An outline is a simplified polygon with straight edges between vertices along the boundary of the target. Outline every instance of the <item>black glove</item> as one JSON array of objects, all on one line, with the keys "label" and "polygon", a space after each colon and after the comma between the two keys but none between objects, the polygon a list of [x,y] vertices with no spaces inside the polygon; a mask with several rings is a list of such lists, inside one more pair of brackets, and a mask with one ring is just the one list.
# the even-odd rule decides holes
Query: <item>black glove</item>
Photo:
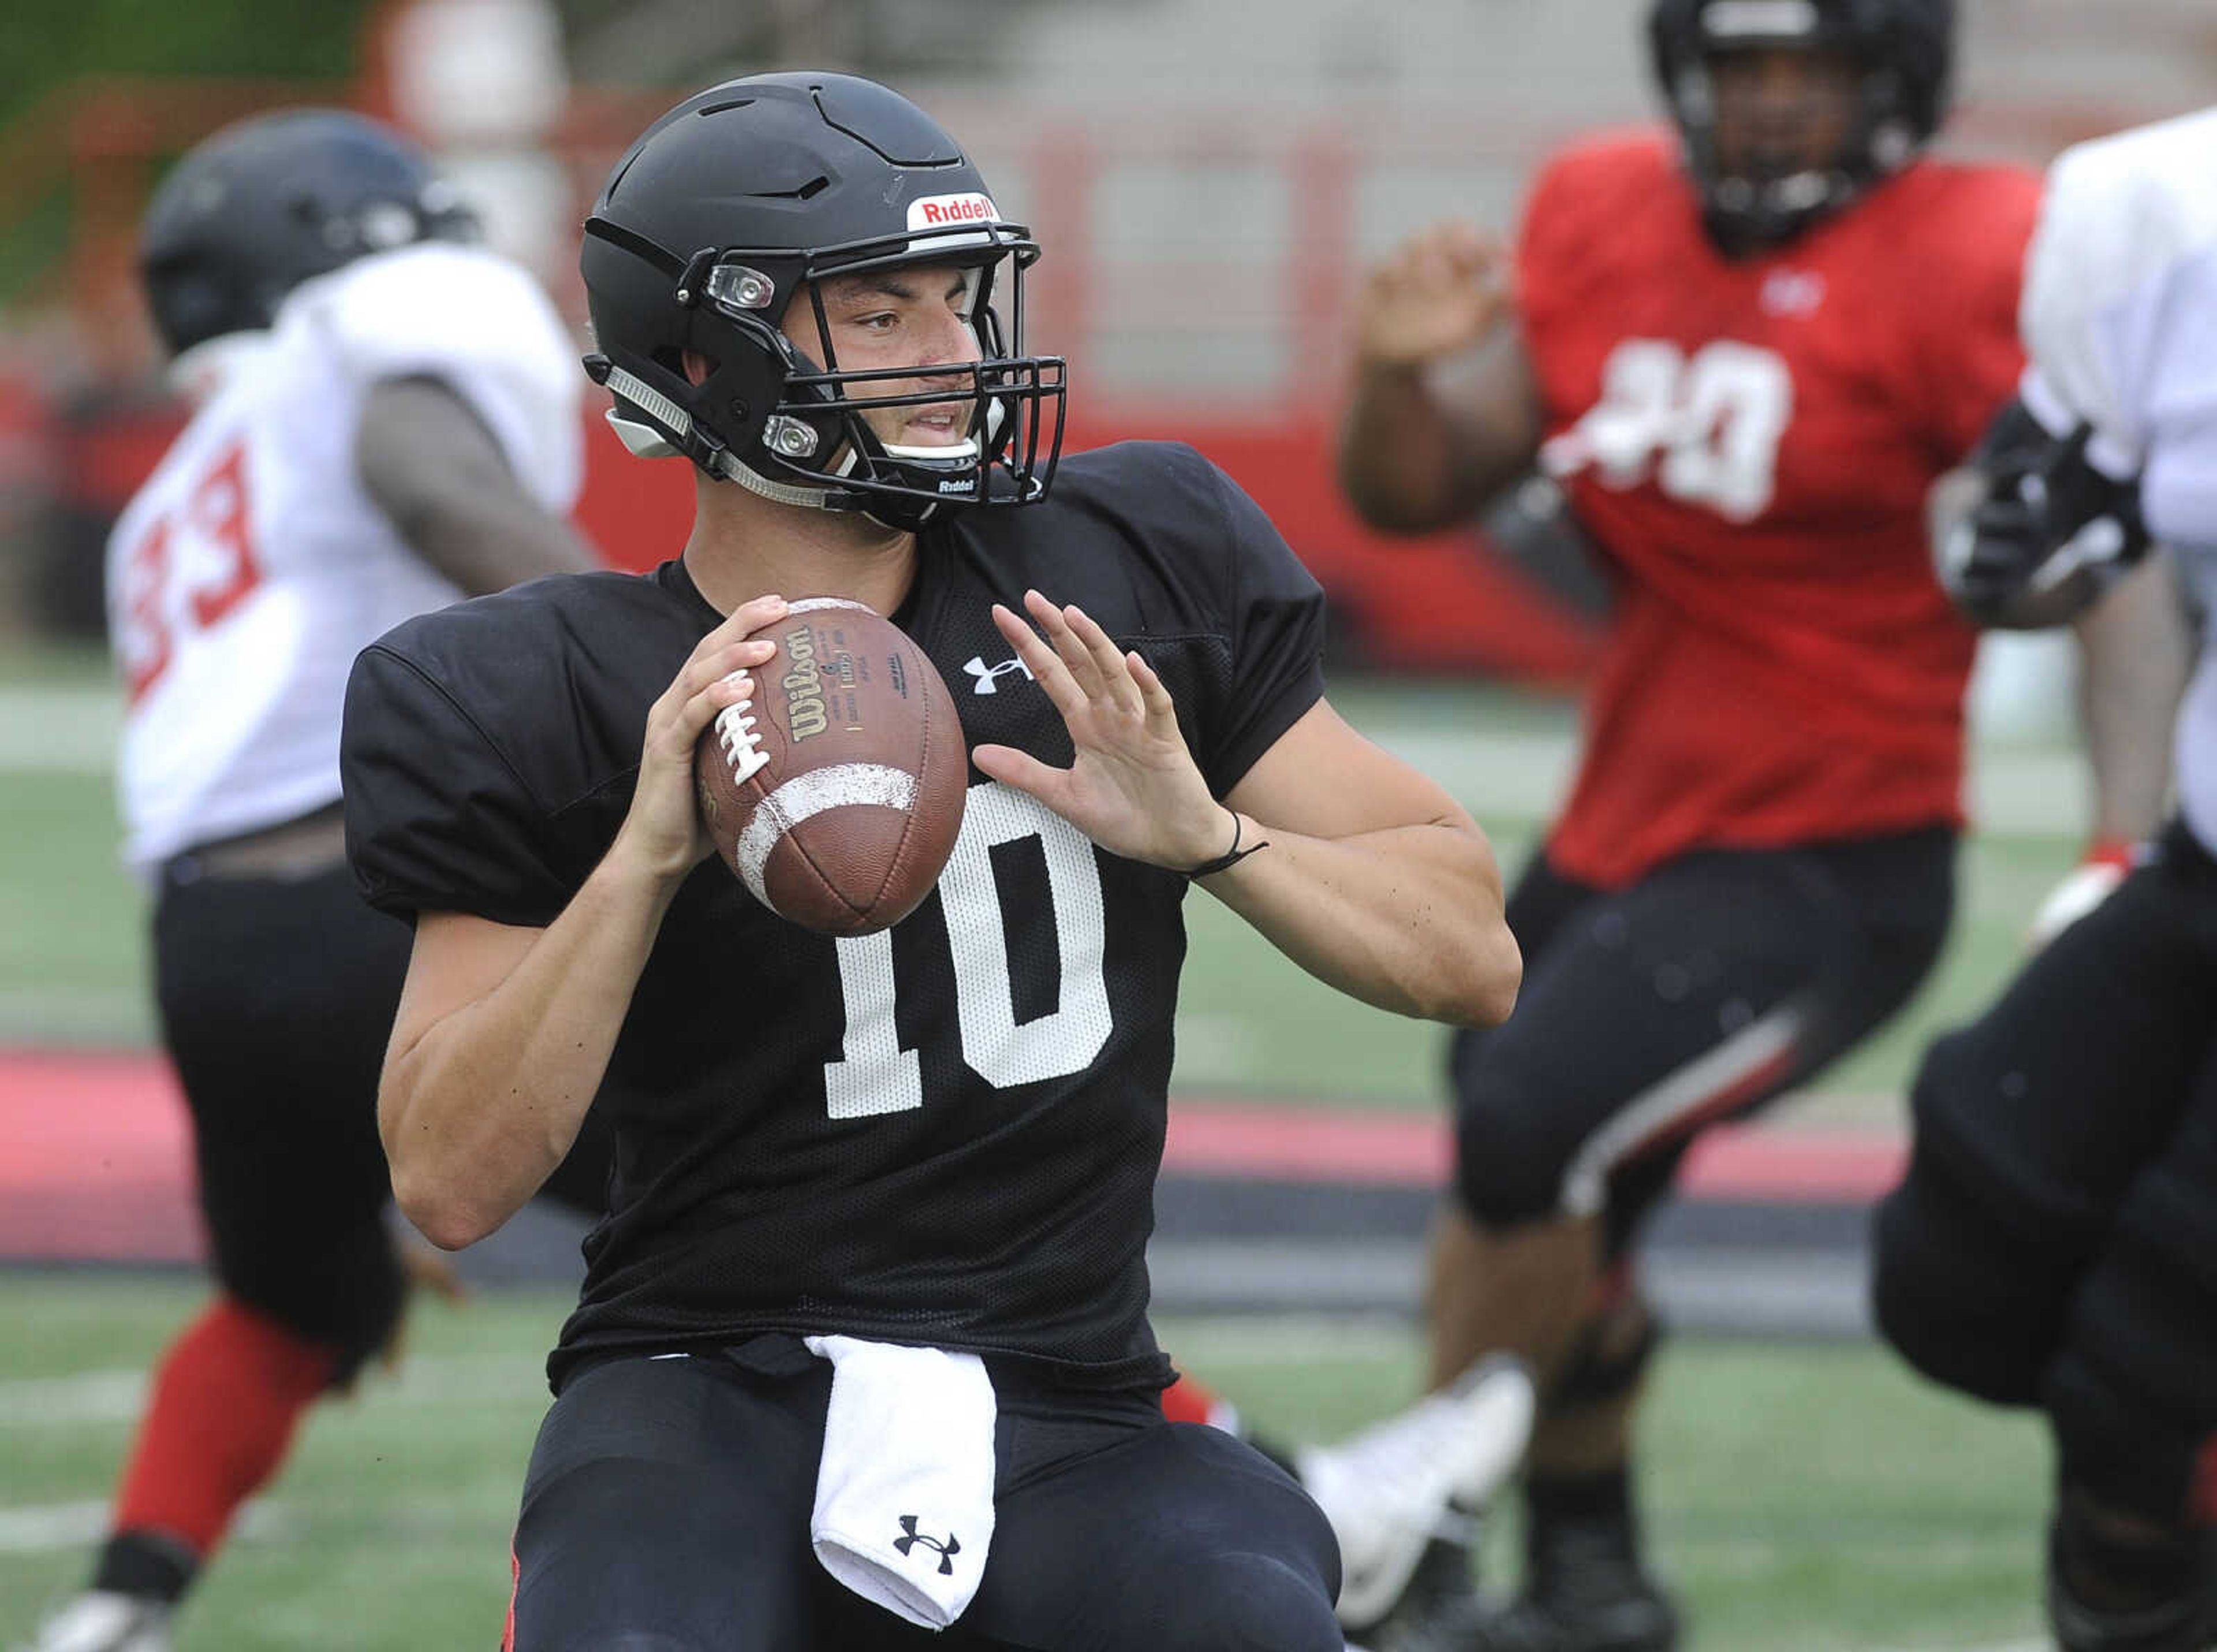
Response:
[{"label": "black glove", "polygon": [[1999,412],[1970,461],[1987,482],[1985,498],[1951,533],[1938,558],[1941,580],[1956,605],[1979,624],[2000,623],[2084,570],[2097,589],[2144,556],[2149,541],[2140,513],[2137,480],[2118,482],[2089,464],[2084,453],[2092,427],[2084,423],[2063,438],[2052,435],[2016,399]]}]

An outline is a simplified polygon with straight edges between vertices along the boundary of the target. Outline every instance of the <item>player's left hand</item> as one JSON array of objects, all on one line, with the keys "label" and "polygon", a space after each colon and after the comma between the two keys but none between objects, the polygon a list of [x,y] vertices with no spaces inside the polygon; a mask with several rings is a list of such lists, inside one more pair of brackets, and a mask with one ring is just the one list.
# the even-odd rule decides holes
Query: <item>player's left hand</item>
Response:
[{"label": "player's left hand", "polygon": [[1972,461],[1986,485],[1984,496],[1936,547],[1936,567],[1942,584],[1964,616],[1980,626],[2040,627],[2061,623],[2086,605],[2119,572],[2139,560],[2147,545],[2139,516],[2136,483],[2120,483],[2095,470],[2085,456],[2091,428],[2083,424],[2064,437],[2052,435],[2017,401],[1998,415]]},{"label": "player's left hand", "polygon": [[1152,668],[1136,653],[1121,650],[1094,620],[1075,606],[1059,607],[1035,591],[1026,592],[1025,606],[1038,631],[1005,605],[995,604],[992,618],[1063,718],[1076,749],[1072,767],[1057,770],[1013,747],[988,744],[973,748],[972,759],[987,777],[1025,791],[1085,832],[1093,842],[1119,856],[1183,871],[1204,863],[1226,851],[1233,837],[1232,813],[1213,796],[1186,744],[1170,696]]}]

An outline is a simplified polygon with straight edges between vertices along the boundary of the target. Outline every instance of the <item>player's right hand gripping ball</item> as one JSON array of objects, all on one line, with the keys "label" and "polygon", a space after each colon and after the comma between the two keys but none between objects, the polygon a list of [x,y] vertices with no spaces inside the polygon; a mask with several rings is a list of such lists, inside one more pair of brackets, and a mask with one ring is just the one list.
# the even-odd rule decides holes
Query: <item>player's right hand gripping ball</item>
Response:
[{"label": "player's right hand gripping ball", "polygon": [[934,888],[960,832],[968,777],[967,752],[953,698],[936,668],[905,634],[864,604],[843,598],[814,597],[792,602],[787,618],[768,633],[779,654],[755,674],[755,698],[723,709],[701,737],[695,764],[698,803],[718,856],[769,909],[800,925],[829,935],[861,935],[888,928],[914,909]]}]

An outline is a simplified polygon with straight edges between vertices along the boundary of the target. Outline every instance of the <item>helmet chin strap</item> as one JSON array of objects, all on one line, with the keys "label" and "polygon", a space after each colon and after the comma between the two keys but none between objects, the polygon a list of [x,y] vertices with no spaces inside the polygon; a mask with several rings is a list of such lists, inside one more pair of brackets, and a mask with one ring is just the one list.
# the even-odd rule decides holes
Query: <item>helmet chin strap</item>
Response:
[{"label": "helmet chin strap", "polygon": [[[684,451],[671,440],[683,441],[695,426],[691,415],[682,405],[633,374],[611,363],[602,383],[619,400],[603,415],[629,453],[642,458],[682,457]],[[926,503],[914,522],[889,520],[875,510],[871,494],[838,489],[831,480],[845,476],[857,466],[859,455],[849,447],[821,486],[777,481],[745,465],[728,449],[718,449],[708,465],[714,474],[771,502],[800,508],[855,511],[889,529],[908,532],[938,513],[938,505]],[[974,467],[982,448],[974,435],[957,443],[941,445],[880,444],[886,457],[907,462]],[[997,437],[1006,412],[997,398],[988,400],[985,422],[988,438]],[[647,416],[645,419],[627,416],[626,404]]]},{"label": "helmet chin strap", "polygon": [[[680,404],[622,368],[611,366],[604,381],[607,388],[620,399],[604,416],[629,453],[642,458],[682,457],[682,450],[670,439],[672,433],[681,441],[694,429],[694,418]],[[728,449],[716,452],[712,467],[716,474],[775,503],[805,508],[829,509],[828,489],[776,482],[743,465]],[[660,425],[625,416],[624,403],[635,406]]]}]

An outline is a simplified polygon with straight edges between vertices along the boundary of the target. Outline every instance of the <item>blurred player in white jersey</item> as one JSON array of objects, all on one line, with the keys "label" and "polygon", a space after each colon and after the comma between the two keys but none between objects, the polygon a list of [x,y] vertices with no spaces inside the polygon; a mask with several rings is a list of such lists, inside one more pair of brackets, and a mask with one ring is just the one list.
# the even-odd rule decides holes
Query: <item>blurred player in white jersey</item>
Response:
[{"label": "blurred player in white jersey", "polygon": [[[1927,1376],[1992,1402],[2041,1408],[2055,1437],[2059,1476],[2047,1554],[2048,1618],[2063,1652],[2201,1652],[2217,1645],[2217,653],[2206,634],[2174,728],[2180,813],[2115,891],[2050,941],[1980,1020],[1932,1045],[1915,1083],[1916,1148],[1908,1176],[1879,1213],[1876,1308],[1887,1339]],[[1942,547],[1942,576],[1964,611],[1987,625],[2052,626],[2081,610],[2156,545],[2169,555],[2205,618],[2217,598],[2217,109],[2072,149],[2053,168],[2027,269],[2022,323],[2030,361],[2019,399],[1998,418],[1979,452],[1984,495]]]},{"label": "blurred player in white jersey", "polygon": [[38,1652],[162,1652],[172,1612],[247,1498],[277,1470],[302,1412],[389,1345],[402,1308],[404,1274],[386,1222],[390,1189],[374,1116],[376,1080],[408,956],[409,931],[357,900],[343,857],[338,753],[343,691],[356,652],[401,619],[529,578],[593,565],[566,520],[582,470],[576,351],[546,296],[524,269],[475,245],[475,224],[400,134],[348,113],[303,109],[260,117],[219,133],[184,158],[157,192],[144,226],[140,269],[157,327],[198,411],[115,527],[107,570],[112,646],[129,700],[118,778],[130,863],[154,894],[154,954],[163,1036],[192,1111],[200,1191],[219,1290],[160,1364],[90,1587],[46,1624]]}]

